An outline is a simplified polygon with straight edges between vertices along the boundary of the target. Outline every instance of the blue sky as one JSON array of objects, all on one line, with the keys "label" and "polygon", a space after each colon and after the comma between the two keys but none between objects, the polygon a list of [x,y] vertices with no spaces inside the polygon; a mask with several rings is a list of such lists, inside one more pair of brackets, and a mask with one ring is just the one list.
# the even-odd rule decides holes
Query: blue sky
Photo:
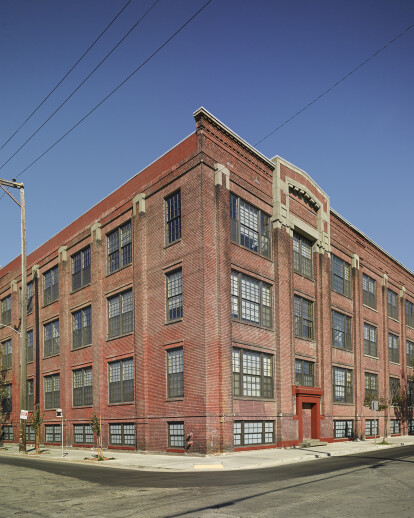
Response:
[{"label": "blue sky", "polygon": [[[29,253],[196,129],[192,113],[202,105],[247,141],[253,145],[414,22],[414,3],[410,0],[350,0],[346,2],[313,0],[213,0],[206,9],[97,111],[18,179],[26,184],[28,251]],[[256,147],[268,157],[279,155],[306,171],[330,197],[333,208],[414,272],[413,216],[414,166],[414,65],[414,27],[317,103]],[[0,4],[0,148],[109,23],[127,0],[81,0],[61,1],[3,0]],[[0,170],[0,178],[12,179],[83,116],[146,59],[201,6],[206,0],[160,0],[150,13],[91,78],[38,134]],[[0,166],[33,133],[154,2],[133,0],[92,50],[18,134],[0,152]],[[5,195],[0,201],[1,240],[0,265],[5,265],[20,253],[20,214],[17,206]]]}]

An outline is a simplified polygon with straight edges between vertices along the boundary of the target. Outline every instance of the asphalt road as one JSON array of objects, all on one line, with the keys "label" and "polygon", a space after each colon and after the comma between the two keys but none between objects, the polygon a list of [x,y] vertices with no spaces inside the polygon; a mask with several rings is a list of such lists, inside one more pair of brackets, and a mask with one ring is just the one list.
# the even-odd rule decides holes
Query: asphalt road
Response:
[{"label": "asphalt road", "polygon": [[145,472],[105,467],[40,460],[32,458],[0,456],[0,517],[25,515],[53,517],[58,516],[126,517],[133,516],[153,518],[194,517],[210,518],[251,517],[379,517],[383,516],[414,517],[414,505],[412,497],[414,486],[414,445],[343,457],[336,457],[259,470],[177,473]]}]

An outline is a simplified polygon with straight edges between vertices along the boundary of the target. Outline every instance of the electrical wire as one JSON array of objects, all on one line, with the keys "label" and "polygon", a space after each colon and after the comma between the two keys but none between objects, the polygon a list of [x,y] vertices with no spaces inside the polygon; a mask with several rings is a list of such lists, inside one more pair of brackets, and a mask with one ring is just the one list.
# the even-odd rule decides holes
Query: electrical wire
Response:
[{"label": "electrical wire", "polygon": [[403,36],[407,32],[414,27],[414,24],[412,24],[374,53],[364,61],[343,77],[339,80],[333,84],[326,90],[302,108],[276,128],[263,137],[263,138],[254,144],[252,145],[257,146],[287,124],[314,104],[344,81],[349,77],[360,69],[389,46]]},{"label": "electrical wire", "polygon": [[75,68],[89,52],[99,40],[111,26],[131,2],[133,0],[128,0],[126,3],[107,26],[99,35],[95,40],[75,63],[55,86],[25,120],[3,144],[0,148],[0,152],[24,126],[38,110]]},{"label": "electrical wire", "polygon": [[0,164],[0,170],[22,149],[23,149],[28,142],[47,124],[66,103],[86,82],[100,67],[139,24],[155,6],[160,0],[155,0],[148,10],[144,13],[132,27],[98,64],[81,82],[52,113],[26,140],[1,166]]}]

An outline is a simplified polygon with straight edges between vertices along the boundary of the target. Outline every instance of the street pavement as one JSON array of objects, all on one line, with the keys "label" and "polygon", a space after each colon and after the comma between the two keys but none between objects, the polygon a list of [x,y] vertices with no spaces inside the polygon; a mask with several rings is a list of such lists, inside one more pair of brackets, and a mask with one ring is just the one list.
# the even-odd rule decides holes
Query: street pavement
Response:
[{"label": "street pavement", "polygon": [[329,443],[323,446],[264,449],[235,452],[226,454],[205,456],[186,454],[182,455],[174,454],[150,454],[139,452],[129,452],[113,450],[104,450],[104,457],[111,459],[99,462],[94,457],[97,453],[95,449],[65,447],[62,454],[62,449],[58,447],[41,447],[41,454],[37,455],[33,447],[28,445],[26,454],[19,453],[17,444],[5,443],[0,449],[0,456],[22,456],[54,462],[92,464],[97,466],[126,469],[171,472],[198,472],[232,470],[258,469],[337,456],[342,456],[365,452],[405,446],[414,444],[414,436],[387,437],[388,445],[378,444],[382,440],[377,438],[377,444],[372,440]]}]

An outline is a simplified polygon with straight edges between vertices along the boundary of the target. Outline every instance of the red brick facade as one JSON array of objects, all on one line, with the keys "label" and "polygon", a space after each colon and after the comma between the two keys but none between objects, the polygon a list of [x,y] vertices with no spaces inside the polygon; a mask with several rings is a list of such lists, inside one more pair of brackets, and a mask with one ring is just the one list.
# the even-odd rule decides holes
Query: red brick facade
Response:
[{"label": "red brick facade", "polygon": [[[59,424],[53,401],[45,410],[45,384],[58,373],[60,381],[59,405],[64,415],[64,443],[90,446],[90,440],[75,439],[75,425],[87,424],[93,412],[102,417],[104,446],[154,451],[222,452],[241,448],[297,445],[307,438],[334,441],[334,427],[350,426],[358,436],[366,435],[366,420],[373,420],[373,412],[364,406],[366,372],[377,378],[379,396],[389,394],[390,376],[398,379],[404,390],[412,370],[406,356],[406,342],[414,342],[413,322],[406,315],[406,301],[414,304],[414,275],[329,208],[329,198],[304,172],[280,158],[267,159],[202,108],[195,113],[197,131],[28,256],[28,282],[33,282],[33,310],[28,317],[28,330],[33,331],[33,362],[28,363],[28,379],[33,380],[34,398],[44,415],[41,441],[57,442],[50,426]],[[20,401],[19,335],[7,326],[0,328],[0,344],[12,340],[12,366],[3,371],[6,384],[12,384],[12,411],[4,417],[5,439],[18,441]],[[0,270],[0,301],[11,295],[11,327],[19,330],[20,263],[18,258]],[[90,247],[91,279],[81,289],[71,290],[75,255]],[[92,342],[74,348],[73,314],[83,315],[91,307]],[[180,236],[168,243],[167,197],[180,192]],[[74,372],[92,368],[92,395],[84,395],[86,404],[74,406]],[[167,372],[173,351],[182,350],[182,382],[176,393],[169,394]],[[132,255],[128,260],[127,232],[118,230],[119,265],[109,268],[111,250],[108,235],[130,222],[132,233]],[[59,273],[57,301],[44,304],[45,273],[57,265]],[[59,320],[59,353],[45,357],[45,326]],[[168,291],[171,274],[182,272],[182,313],[168,313],[181,289]],[[364,354],[364,328],[366,324],[377,331],[376,354]],[[376,309],[363,303],[363,274],[368,275],[376,295]],[[402,417],[391,410],[391,418],[401,422],[391,430],[406,434],[413,418],[406,411]],[[295,359],[304,368],[312,364],[310,377],[301,385],[295,377]],[[119,303],[119,331],[109,333],[110,310]],[[399,315],[392,319],[388,314],[388,289],[395,293]],[[118,391],[110,403],[109,368],[115,381],[119,366],[122,380],[114,389]],[[389,360],[389,333],[398,339],[398,355]],[[334,257],[340,273],[333,287],[332,261]],[[238,209],[231,215],[231,196]],[[129,312],[128,297],[131,289],[133,305]],[[270,237],[270,253],[266,253],[266,239]],[[380,431],[385,414],[379,411]],[[341,294],[343,282],[351,291]],[[332,331],[334,317],[339,327]]]}]

